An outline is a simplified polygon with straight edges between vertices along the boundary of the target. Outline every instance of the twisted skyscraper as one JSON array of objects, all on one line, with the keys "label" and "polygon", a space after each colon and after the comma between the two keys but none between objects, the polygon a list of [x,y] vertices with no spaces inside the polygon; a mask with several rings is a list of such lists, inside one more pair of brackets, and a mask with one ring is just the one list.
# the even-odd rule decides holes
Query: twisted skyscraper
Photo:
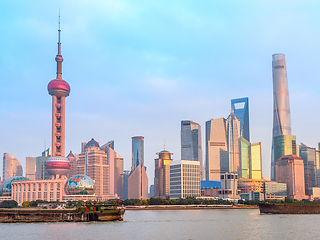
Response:
[{"label": "twisted skyscraper", "polygon": [[291,135],[291,124],[290,111],[289,98],[287,78],[286,69],[285,58],[284,54],[274,54],[272,63],[273,81],[273,100],[274,104],[273,121],[273,131],[272,142],[271,165],[271,180],[275,180],[275,163],[278,159],[274,159],[274,137],[282,135]]}]

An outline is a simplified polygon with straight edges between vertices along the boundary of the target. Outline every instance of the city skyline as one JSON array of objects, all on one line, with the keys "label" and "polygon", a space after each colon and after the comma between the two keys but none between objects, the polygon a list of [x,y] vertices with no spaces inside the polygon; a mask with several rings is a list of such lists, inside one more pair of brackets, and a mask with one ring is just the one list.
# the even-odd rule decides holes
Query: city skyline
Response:
[{"label": "city skyline", "polygon": [[[320,4],[298,1],[293,4],[277,3],[278,9],[271,7],[277,2],[242,4],[210,3],[206,5],[155,3],[134,4],[124,1],[103,3],[73,3],[69,1],[46,4],[33,2],[27,4],[19,1],[14,3],[1,2],[0,7],[5,10],[1,18],[6,23],[3,27],[4,38],[0,40],[4,47],[2,70],[4,91],[0,98],[5,103],[0,110],[2,120],[0,128],[2,135],[0,149],[2,153],[7,152],[15,156],[25,168],[25,157],[38,156],[51,145],[51,112],[49,108],[51,100],[45,89],[56,67],[52,56],[56,55],[57,12],[61,7],[63,35],[61,41],[65,59],[63,76],[73,87],[66,111],[66,152],[80,153],[79,145],[82,140],[94,138],[103,143],[113,139],[115,143],[115,149],[124,159],[125,169],[131,169],[131,137],[138,135],[145,136],[145,162],[149,179],[153,179],[153,162],[165,139],[168,149],[174,153],[173,160],[180,160],[180,122],[185,118],[199,123],[202,128],[202,143],[204,139],[205,120],[230,114],[229,99],[246,97],[250,98],[250,142],[262,142],[263,176],[270,176],[272,124],[272,54],[282,52],[286,55],[290,100],[292,129],[297,137],[297,145],[302,142],[311,147],[317,147],[319,131],[312,107],[317,100],[317,79],[320,73],[315,64],[320,50],[316,47],[320,37],[320,33],[314,30],[319,22],[317,15]],[[161,116],[159,109],[167,112]]]}]

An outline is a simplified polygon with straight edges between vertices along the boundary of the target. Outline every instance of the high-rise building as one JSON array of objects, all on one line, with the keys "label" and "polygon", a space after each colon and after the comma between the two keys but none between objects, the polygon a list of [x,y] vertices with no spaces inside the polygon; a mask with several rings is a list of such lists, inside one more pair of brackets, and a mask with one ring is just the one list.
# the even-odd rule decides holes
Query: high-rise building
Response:
[{"label": "high-rise building", "polygon": [[123,194],[122,199],[128,199],[128,179],[130,175],[130,172],[132,171],[128,170],[124,170],[123,173]]},{"label": "high-rise building", "polygon": [[257,142],[259,143],[252,143],[251,146],[251,160],[249,166],[250,166],[249,177],[251,179],[262,179],[262,157],[261,146],[261,142]]},{"label": "high-rise building", "polygon": [[113,195],[117,195],[123,198],[123,159],[114,149],[114,141],[109,141],[108,143],[103,145],[100,149],[106,152],[107,153],[107,157],[109,169],[109,194]]},{"label": "high-rise building", "polygon": [[320,143],[318,143],[318,148],[316,148],[316,171],[317,183],[317,187],[320,187]]},{"label": "high-rise building", "polygon": [[36,179],[34,180],[45,180],[50,179],[51,176],[45,166],[46,161],[52,156],[52,149],[50,146],[47,150],[43,151],[41,156],[36,157]]},{"label": "high-rise building", "polygon": [[142,136],[135,136],[133,137],[132,138],[132,170],[134,170],[139,164],[143,164],[144,166],[144,137]]},{"label": "high-rise building", "polygon": [[228,172],[235,173],[239,175],[241,174],[240,157],[240,148],[239,144],[240,134],[240,121],[236,116],[233,111],[233,109],[231,109],[231,113],[227,119],[226,123],[227,143],[229,155],[229,161]]},{"label": "high-rise building", "polygon": [[155,192],[154,196],[156,197],[160,197],[166,199],[166,198],[170,198],[170,164],[173,160],[171,159],[172,153],[168,151],[164,150],[156,154],[159,156],[155,161],[155,169],[154,182]]},{"label": "high-rise building", "polygon": [[202,154],[201,133],[201,127],[198,123],[188,120],[184,120],[182,121],[181,122],[181,159],[186,160],[195,161],[199,161],[201,166],[202,166]]},{"label": "high-rise building", "polygon": [[241,168],[241,172],[239,175],[240,178],[251,179],[262,179],[262,161],[261,146],[261,142],[252,144],[244,138],[240,137]]},{"label": "high-rise building", "polygon": [[69,178],[76,175],[77,173],[77,162],[79,158],[79,154],[74,154],[71,150],[67,157],[68,161],[69,159],[70,165],[70,169],[67,175],[67,178]]},{"label": "high-rise building", "polygon": [[70,164],[69,160],[65,156],[65,98],[69,96],[70,90],[70,86],[66,81],[62,79],[62,65],[63,59],[61,54],[60,29],[60,12],[59,14],[58,44],[58,53],[55,59],[57,63],[57,72],[56,79],[51,80],[48,85],[48,91],[52,98],[52,156],[46,162],[46,168],[51,175],[57,179],[61,176],[65,177],[68,172],[70,168]]},{"label": "high-rise building", "polygon": [[309,147],[302,143],[300,145],[300,156],[304,163],[304,168],[305,188],[305,194],[309,196],[309,190],[313,187],[317,187],[317,178],[316,173],[317,175],[316,162],[316,149],[314,148]]},{"label": "high-rise building", "polygon": [[234,113],[239,120],[240,122],[240,135],[250,142],[250,138],[249,119],[249,100],[246,96],[245,98],[232,99],[231,102],[231,108],[234,112]]},{"label": "high-rise building", "polygon": [[133,171],[132,170],[128,179],[128,198],[131,199],[138,199],[143,200],[148,198],[148,179],[147,175],[146,170],[143,164],[141,162]]},{"label": "high-rise building", "polygon": [[23,170],[21,165],[19,161],[12,155],[8,153],[4,153],[3,156],[3,181],[9,178],[16,176],[22,176],[23,174]]},{"label": "high-rise building", "polygon": [[278,135],[273,138],[273,150],[275,162],[281,157],[285,155],[292,155],[290,154],[296,155],[296,136],[292,135]]},{"label": "high-rise building", "polygon": [[200,188],[200,161],[193,161],[181,160],[179,161],[174,161],[170,163],[170,198],[173,199],[191,197],[198,197],[201,195]]},{"label": "high-rise building", "polygon": [[229,172],[229,157],[227,141],[226,134],[226,120],[223,118],[219,118],[217,119],[212,119],[206,122],[206,181],[220,181],[220,174],[224,172]]},{"label": "high-rise building", "polygon": [[291,198],[292,199],[302,200],[303,199],[308,198],[305,194],[304,168],[304,165],[303,160],[295,155],[286,155],[277,160],[276,163],[276,182],[285,183],[287,184],[287,197]]},{"label": "high-rise building", "polygon": [[26,157],[26,178],[28,178],[30,180],[36,180],[36,157]]},{"label": "high-rise building", "polygon": [[77,174],[86,175],[93,179],[96,187],[95,194],[102,197],[103,200],[109,198],[109,167],[107,163],[107,153],[100,149],[99,143],[92,138],[86,145],[83,151],[79,155],[79,159],[77,165]]},{"label": "high-rise building", "polygon": [[287,78],[285,58],[284,54],[274,54],[272,62],[273,82],[273,103],[274,107],[273,118],[273,137],[271,159],[271,180],[275,181],[275,163],[278,159],[275,158],[274,149],[275,148],[274,137],[281,135],[291,135],[291,122],[290,111],[289,96]]},{"label": "high-rise building", "polygon": [[148,179],[146,171],[146,167],[144,165],[144,137],[140,136],[134,136],[136,137],[132,137],[132,169],[129,177],[128,178],[128,198],[131,199],[147,199],[148,197]]}]

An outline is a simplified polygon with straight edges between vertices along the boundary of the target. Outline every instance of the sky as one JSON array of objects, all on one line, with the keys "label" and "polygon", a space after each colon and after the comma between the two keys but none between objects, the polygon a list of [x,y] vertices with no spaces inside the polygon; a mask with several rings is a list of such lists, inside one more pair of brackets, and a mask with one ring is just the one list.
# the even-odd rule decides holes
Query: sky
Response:
[{"label": "sky", "polygon": [[124,168],[129,170],[131,166],[131,137],[138,135],[145,136],[145,161],[150,186],[153,182],[155,154],[165,148],[174,153],[173,160],[180,160],[180,136],[181,120],[193,120],[202,126],[203,150],[205,154],[205,121],[213,118],[228,117],[231,109],[231,99],[249,97],[249,105],[251,142],[262,142],[263,177],[270,177],[272,125],[273,121],[272,54],[285,53],[291,113],[292,134],[297,136],[297,144],[302,142],[311,147],[317,147],[320,137],[318,105],[319,101],[320,1],[297,0],[279,1],[275,0],[211,1],[139,1],[113,0],[97,1],[81,0],[45,1],[1,0],[0,7],[1,54],[0,59],[1,82],[0,107],[0,152],[13,154],[22,164],[25,172],[25,158],[29,156],[39,156],[43,150],[51,145],[51,98],[47,90],[47,84],[56,77],[56,68],[58,13],[61,9],[61,35],[63,62],[62,77],[71,87],[71,94],[66,100],[66,152],[80,153],[80,144],[94,138],[102,145],[110,140],[115,140],[115,149],[124,159]]}]

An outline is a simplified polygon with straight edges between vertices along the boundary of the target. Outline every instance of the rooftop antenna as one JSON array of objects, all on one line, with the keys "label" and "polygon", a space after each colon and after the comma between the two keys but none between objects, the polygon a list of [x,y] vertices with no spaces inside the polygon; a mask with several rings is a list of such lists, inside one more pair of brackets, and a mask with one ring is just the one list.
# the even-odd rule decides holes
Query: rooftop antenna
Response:
[{"label": "rooftop antenna", "polygon": [[164,151],[165,149],[165,139],[164,141]]}]

